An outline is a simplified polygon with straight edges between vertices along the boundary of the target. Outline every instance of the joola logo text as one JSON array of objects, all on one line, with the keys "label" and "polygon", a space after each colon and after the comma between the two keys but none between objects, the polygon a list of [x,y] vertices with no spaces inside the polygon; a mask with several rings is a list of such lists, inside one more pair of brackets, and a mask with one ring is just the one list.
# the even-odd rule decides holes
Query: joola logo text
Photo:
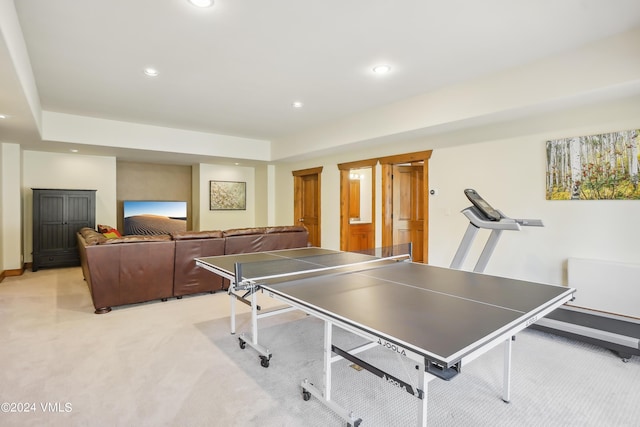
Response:
[{"label": "joola logo text", "polygon": [[390,350],[400,354],[406,356],[406,351],[402,348],[396,345],[386,341],[379,339],[378,344]]},{"label": "joola logo text", "polygon": [[386,382],[392,385],[402,389],[406,391],[406,389],[405,385],[392,378],[391,378],[386,375],[384,375],[383,378]]}]

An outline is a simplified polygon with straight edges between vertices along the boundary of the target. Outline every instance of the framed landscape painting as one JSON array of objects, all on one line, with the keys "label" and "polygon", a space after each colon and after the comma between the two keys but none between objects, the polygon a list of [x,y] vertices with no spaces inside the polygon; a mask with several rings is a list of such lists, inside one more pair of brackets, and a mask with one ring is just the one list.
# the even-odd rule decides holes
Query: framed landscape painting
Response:
[{"label": "framed landscape painting", "polygon": [[546,146],[547,161],[546,184],[546,199],[551,200],[621,200],[640,199],[639,178],[639,155],[638,150],[640,133],[639,129],[594,135],[574,137],[547,141]]},{"label": "framed landscape painting", "polygon": [[224,181],[210,181],[210,210],[246,210],[246,182]]}]

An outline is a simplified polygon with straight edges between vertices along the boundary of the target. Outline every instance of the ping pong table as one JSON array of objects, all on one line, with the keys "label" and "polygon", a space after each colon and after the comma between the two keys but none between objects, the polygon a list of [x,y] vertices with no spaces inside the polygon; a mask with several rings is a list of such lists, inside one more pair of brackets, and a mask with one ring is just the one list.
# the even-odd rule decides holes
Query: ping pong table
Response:
[{"label": "ping pong table", "polygon": [[[427,426],[427,385],[434,378],[450,379],[461,372],[461,367],[499,344],[504,344],[503,401],[509,402],[512,341],[516,334],[571,299],[575,290],[564,286],[542,284],[438,267],[411,262],[410,252],[393,249],[378,250],[377,254],[344,252],[313,247],[201,258],[196,259],[197,265],[230,280],[229,294],[231,298],[231,332],[235,333],[235,303],[239,300],[251,306],[251,334],[241,333],[238,339],[242,349],[248,344],[258,352],[263,367],[268,368],[272,352],[258,341],[258,319],[297,308],[324,321],[324,336],[323,385],[319,389],[306,378],[301,381],[302,395],[305,400],[316,397],[350,425],[358,426],[363,420],[333,401],[331,394],[331,364],[346,359],[421,400],[417,416],[419,425]],[[375,347],[380,347],[415,362],[419,375],[414,385],[361,359],[358,354]],[[339,348],[332,340],[334,326],[364,338],[368,343],[349,349]],[[258,291],[284,303],[285,308],[262,313],[256,298]]]}]

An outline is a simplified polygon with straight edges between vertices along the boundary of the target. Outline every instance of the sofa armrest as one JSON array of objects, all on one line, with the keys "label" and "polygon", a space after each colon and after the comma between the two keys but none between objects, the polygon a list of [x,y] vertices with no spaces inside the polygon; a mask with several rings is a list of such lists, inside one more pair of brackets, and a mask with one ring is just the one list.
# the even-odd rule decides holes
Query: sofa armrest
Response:
[{"label": "sofa armrest", "polygon": [[[175,244],[171,237],[147,236],[153,239],[107,239],[99,244],[88,244],[80,231],[77,235],[83,273],[89,287],[96,313],[105,313],[110,311],[111,307],[148,301],[156,299],[167,299],[173,295]],[[91,239],[93,233],[83,233]]]}]

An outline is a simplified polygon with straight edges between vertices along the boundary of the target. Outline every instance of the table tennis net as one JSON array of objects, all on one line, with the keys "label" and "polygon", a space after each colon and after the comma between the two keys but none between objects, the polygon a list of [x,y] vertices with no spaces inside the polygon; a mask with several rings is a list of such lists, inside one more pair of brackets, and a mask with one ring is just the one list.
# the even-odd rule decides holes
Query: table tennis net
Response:
[{"label": "table tennis net", "polygon": [[411,259],[411,244],[406,244],[350,252],[330,251],[323,253],[312,253],[308,255],[300,255],[292,258],[284,257],[263,261],[240,263],[236,263],[236,275],[239,283],[244,282],[275,283],[312,276],[339,273],[343,271],[356,271],[360,269],[374,268],[378,265],[382,265]]}]

